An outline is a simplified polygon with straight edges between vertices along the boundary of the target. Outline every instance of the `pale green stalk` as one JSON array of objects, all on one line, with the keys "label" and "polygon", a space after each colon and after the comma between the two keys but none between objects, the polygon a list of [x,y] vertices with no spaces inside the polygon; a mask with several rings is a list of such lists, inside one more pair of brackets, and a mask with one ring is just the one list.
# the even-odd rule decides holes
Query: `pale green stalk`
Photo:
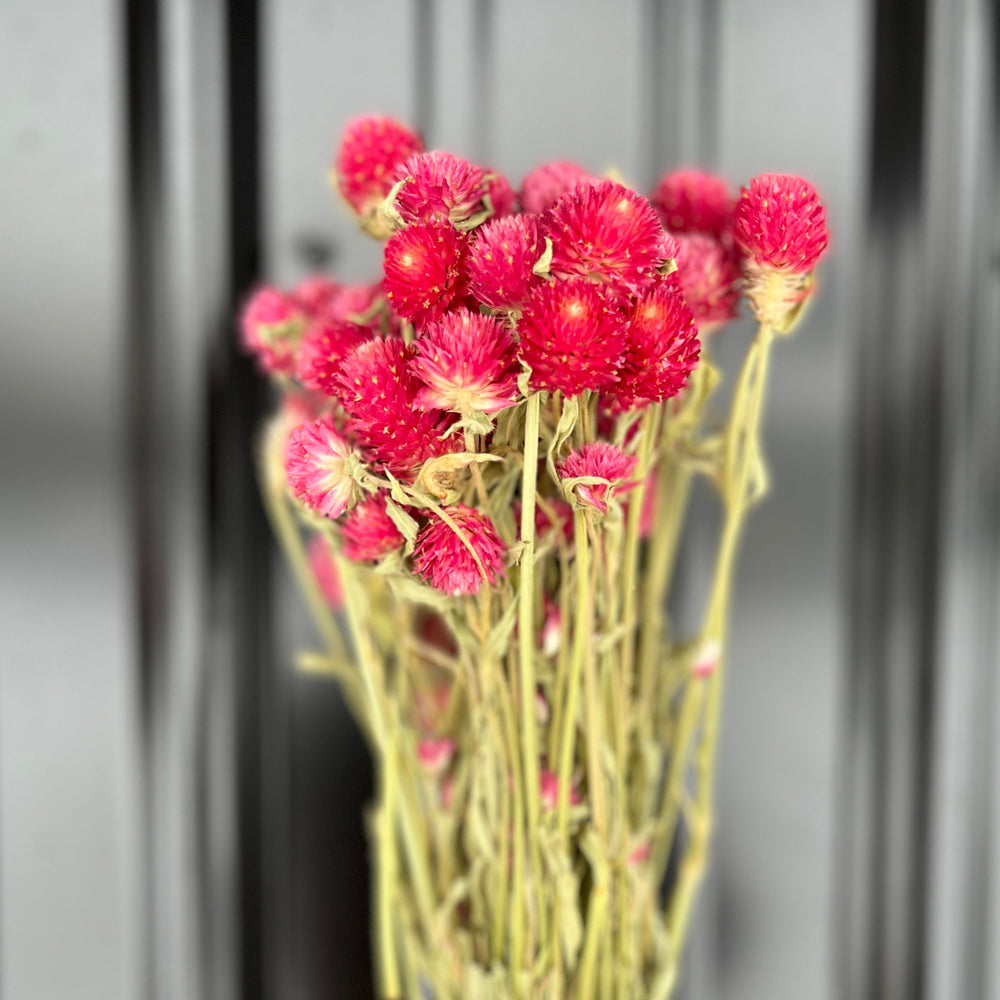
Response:
[{"label": "pale green stalk", "polygon": [[[535,520],[541,396],[537,392],[527,398],[524,437],[524,461],[522,481],[520,538],[522,543],[518,616],[519,662],[521,731],[527,814],[531,880],[537,893],[541,890],[541,869],[540,849],[534,833],[538,826],[540,813],[540,774],[535,697],[536,693],[535,660],[537,645],[535,626]],[[543,921],[545,909],[538,898],[536,902],[536,910]]]}]

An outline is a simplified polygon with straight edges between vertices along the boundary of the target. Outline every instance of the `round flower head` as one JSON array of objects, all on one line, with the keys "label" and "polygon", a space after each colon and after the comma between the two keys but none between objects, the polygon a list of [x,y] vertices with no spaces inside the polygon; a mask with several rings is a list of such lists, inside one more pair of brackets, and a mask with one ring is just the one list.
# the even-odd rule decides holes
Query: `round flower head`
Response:
[{"label": "round flower head", "polygon": [[593,508],[606,515],[608,508],[607,499],[616,492],[614,487],[633,473],[636,463],[636,458],[625,453],[618,447],[610,443],[597,441],[586,445],[581,449],[572,451],[557,466],[557,471],[561,479],[566,480],[581,477],[595,477],[608,481],[603,483],[578,483],[573,491],[579,505]]},{"label": "round flower head", "polygon": [[491,520],[486,515],[462,505],[443,508],[463,536],[464,540],[448,525],[436,517],[432,518],[418,534],[413,559],[413,570],[434,588],[452,596],[476,594],[485,583],[492,585],[503,572],[504,547]]},{"label": "round flower head", "polygon": [[684,297],[702,331],[709,327],[728,322],[736,317],[740,291],[740,269],[732,252],[717,239],[702,233],[692,233],[678,239],[677,274]]},{"label": "round flower head", "polygon": [[449,223],[460,228],[485,209],[483,199],[488,190],[483,169],[450,153],[439,151],[432,151],[411,156],[400,168],[395,179],[404,182],[396,194],[395,207],[406,223],[437,221]]},{"label": "round flower head", "polygon": [[374,283],[343,286],[329,304],[329,312],[332,317],[342,320],[347,320],[358,323],[368,316],[385,294],[382,280]]},{"label": "round flower head", "polygon": [[262,370],[275,374],[292,374],[295,367],[295,356],[304,326],[304,316],[296,300],[291,296],[271,287],[262,287],[252,293],[242,310],[239,321],[243,349],[255,355]]},{"label": "round flower head", "polygon": [[356,498],[358,487],[353,474],[360,464],[357,456],[338,431],[332,420],[327,417],[301,425],[291,432],[286,448],[285,466],[289,484],[295,496],[309,508],[332,519],[339,517]]},{"label": "round flower head", "polygon": [[315,534],[310,541],[308,549],[308,557],[311,570],[325,600],[332,610],[338,611],[344,606],[342,583],[327,538],[321,534]]},{"label": "round flower head", "polygon": [[563,161],[554,161],[541,165],[533,170],[524,178],[520,198],[522,211],[540,214],[556,203],[561,197],[579,186],[592,186],[600,181],[583,168],[571,162]]},{"label": "round flower head", "polygon": [[486,193],[489,199],[494,219],[510,215],[514,210],[516,195],[508,180],[503,175],[488,169],[485,176]]},{"label": "round flower head", "polygon": [[720,239],[730,224],[733,200],[727,182],[721,177],[695,169],[684,169],[669,172],[662,176],[650,197],[650,201],[659,213],[665,227],[675,233],[706,233]]},{"label": "round flower head", "polygon": [[449,410],[459,413],[478,411],[493,413],[512,405],[518,397],[517,378],[520,370],[517,359],[517,348],[512,334],[499,320],[460,308],[425,327],[416,343],[417,354],[411,369],[425,385],[416,396],[416,405],[423,409]]},{"label": "round flower head", "polygon": [[398,339],[375,340],[360,345],[344,358],[334,386],[350,421],[349,426],[373,461],[382,464],[396,475],[409,475],[428,459],[455,450],[459,443],[456,436],[441,439],[454,418],[440,411],[415,409],[414,402],[422,385],[410,368],[416,350]]},{"label": "round flower head", "polygon": [[764,174],[751,180],[748,186],[742,188],[734,213],[734,238],[737,246],[748,262],[761,268],[785,271],[794,274],[810,273],[828,245],[828,234],[824,209],[813,186],[800,177],[774,174]]},{"label": "round flower head", "polygon": [[310,324],[300,344],[297,359],[297,377],[307,387],[332,396],[337,392],[336,379],[339,373],[342,360],[351,350],[373,337],[373,333],[370,329],[345,320],[318,318]]},{"label": "round flower head", "polygon": [[448,222],[430,222],[405,228],[395,233],[385,245],[384,266],[386,295],[391,305],[399,315],[418,324],[438,318],[452,306],[464,293],[461,268],[465,251],[465,239]]},{"label": "round flower head", "polygon": [[387,512],[386,497],[380,493],[360,501],[353,507],[344,520],[342,528],[342,551],[344,556],[353,561],[363,562],[376,561],[403,546],[406,541]]},{"label": "round flower head", "polygon": [[521,359],[531,367],[531,387],[537,390],[560,391],[572,398],[587,389],[604,389],[615,383],[617,369],[623,359],[625,319],[618,296],[587,281],[570,280],[541,285],[531,294],[518,323]]},{"label": "round flower head", "polygon": [[342,195],[358,214],[364,216],[374,211],[390,192],[397,167],[424,147],[418,135],[395,120],[384,116],[370,115],[354,119],[346,126],[336,158],[335,168],[338,187]]},{"label": "round flower head", "polygon": [[533,270],[544,249],[544,241],[540,238],[538,221],[535,216],[522,214],[488,221],[477,230],[469,252],[467,267],[470,291],[477,300],[494,309],[518,308],[526,299],[531,289],[543,281]]},{"label": "round flower head", "polygon": [[613,181],[605,181],[593,187],[578,188],[561,198],[543,217],[543,234],[552,238],[553,250],[550,271],[556,277],[582,276],[598,281],[611,281],[634,289],[654,276],[662,258],[662,228],[656,213],[645,198]]},{"label": "round flower head", "polygon": [[621,368],[619,384],[613,390],[620,404],[627,407],[643,404],[648,401],[661,401],[680,392],[698,361],[700,349],[697,327],[680,290],[679,282],[671,275],[647,290],[637,301],[631,314],[627,336],[627,355]]},{"label": "round flower head", "polygon": [[330,309],[342,292],[342,287],[338,284],[325,276],[317,275],[304,280],[295,287],[292,293],[292,297],[300,309],[309,319],[313,319]]}]

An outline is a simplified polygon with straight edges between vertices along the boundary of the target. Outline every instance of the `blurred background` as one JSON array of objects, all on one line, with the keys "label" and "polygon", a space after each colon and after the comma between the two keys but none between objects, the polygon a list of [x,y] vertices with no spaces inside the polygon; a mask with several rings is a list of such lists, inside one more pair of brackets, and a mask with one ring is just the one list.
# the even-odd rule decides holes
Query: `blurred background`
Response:
[{"label": "blurred background", "polygon": [[[0,447],[0,995],[6,1000],[370,998],[363,809],[371,782],[357,734],[331,684],[291,672],[292,652],[313,639],[266,535],[251,464],[254,431],[266,402],[262,385],[232,346],[231,310],[256,277],[286,284],[320,268],[357,280],[377,272],[380,248],[362,236],[325,177],[341,128],[353,115],[380,110],[417,125],[429,142],[494,165],[514,182],[544,159],[570,158],[597,172],[613,165],[643,191],[667,168],[697,162],[739,183],[762,171],[802,173],[823,193],[833,239],[809,321],[777,354],[766,428],[774,494],[751,518],[737,591],[713,875],[701,903],[683,990],[688,1000],[986,1000],[1000,998],[1000,688],[1000,437],[1000,63],[996,3],[985,0],[204,0],[6,0],[0,9],[3,348]],[[727,330],[718,350],[729,371],[748,341],[746,325]],[[694,584],[704,570],[695,544],[684,566]]]}]

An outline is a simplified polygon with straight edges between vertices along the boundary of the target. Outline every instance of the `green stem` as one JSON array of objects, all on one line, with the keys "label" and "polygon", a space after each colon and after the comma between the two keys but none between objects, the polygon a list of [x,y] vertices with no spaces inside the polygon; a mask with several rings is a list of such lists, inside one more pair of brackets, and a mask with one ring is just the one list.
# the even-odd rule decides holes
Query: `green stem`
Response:
[{"label": "green stem", "polygon": [[[535,392],[527,399],[524,438],[524,463],[522,480],[520,537],[522,543],[518,619],[521,732],[530,861],[531,883],[537,891],[541,891],[541,862],[540,849],[534,832],[538,827],[541,808],[540,769],[535,701],[536,693],[535,660],[537,645],[535,625],[535,521],[541,396]],[[538,899],[537,910],[541,916],[546,911]]]},{"label": "green stem", "polygon": [[747,502],[752,470],[759,457],[759,437],[773,333],[767,325],[762,324],[746,358],[734,399],[727,435],[725,461],[726,516],[716,563],[713,589],[701,635],[702,642],[717,641],[720,649],[719,659],[708,681],[708,698],[704,728],[698,752],[697,792],[690,839],[667,916],[668,927],[678,958],[686,936],[694,900],[705,869],[712,826],[712,815],[723,675],[723,651],[728,621],[736,552],[747,509]]},{"label": "green stem", "polygon": [[572,653],[568,678],[558,764],[557,813],[557,824],[564,847],[568,852],[568,813],[576,731],[576,720],[585,661],[592,644],[592,623],[590,565],[585,511],[577,509],[574,513],[574,526],[576,573],[576,603]]},{"label": "green stem", "polygon": [[394,829],[395,771],[394,762],[389,755],[392,751],[394,736],[390,734],[385,756],[380,771],[380,798],[377,816],[378,861],[376,875],[376,900],[377,946],[380,987],[380,994],[383,1000],[401,1000],[402,996],[394,929],[394,896],[398,889],[397,859],[394,841]]}]

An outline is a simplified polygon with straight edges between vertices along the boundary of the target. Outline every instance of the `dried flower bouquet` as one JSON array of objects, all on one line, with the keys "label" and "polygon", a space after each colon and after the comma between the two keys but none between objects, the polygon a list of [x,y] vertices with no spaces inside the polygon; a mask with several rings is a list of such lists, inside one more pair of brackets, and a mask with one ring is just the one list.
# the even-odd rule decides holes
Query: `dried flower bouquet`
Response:
[{"label": "dried flower bouquet", "polygon": [[[759,437],[771,346],[793,328],[812,290],[812,270],[828,243],[824,211],[813,188],[800,178],[772,174],[754,178],[734,200],[723,180],[695,170],[666,174],[647,199],[616,180],[597,178],[571,163],[551,162],[529,173],[517,194],[501,175],[444,152],[425,152],[419,136],[391,119],[371,116],[349,124],[336,159],[335,182],[367,232],[385,241],[383,278],[371,286],[345,287],[318,277],[289,292],[260,288],[240,316],[243,340],[284,394],[262,446],[263,487],[273,524],[309,600],[325,648],[302,657],[302,667],[336,676],[371,745],[378,778],[371,828],[375,868],[375,933],[381,998],[550,998],[663,1000],[672,994],[712,826],[713,776],[734,561],[746,512],[766,489]],[[672,635],[665,612],[693,476],[709,477],[723,511],[714,574],[697,635]],[[710,333],[734,317],[742,295],[758,321],[722,427],[712,427],[706,405],[719,378],[709,359]]]}]

